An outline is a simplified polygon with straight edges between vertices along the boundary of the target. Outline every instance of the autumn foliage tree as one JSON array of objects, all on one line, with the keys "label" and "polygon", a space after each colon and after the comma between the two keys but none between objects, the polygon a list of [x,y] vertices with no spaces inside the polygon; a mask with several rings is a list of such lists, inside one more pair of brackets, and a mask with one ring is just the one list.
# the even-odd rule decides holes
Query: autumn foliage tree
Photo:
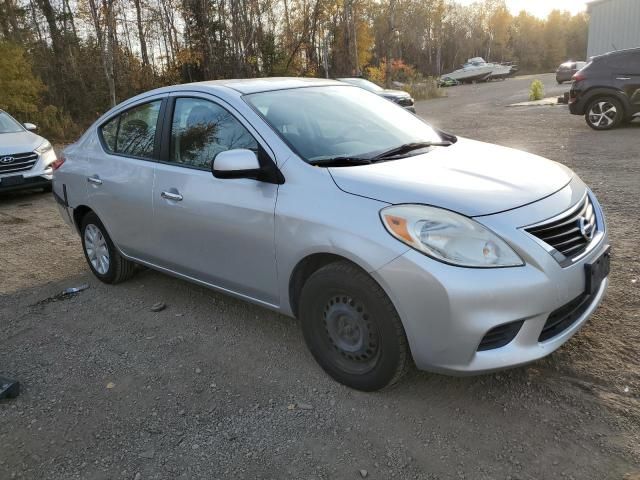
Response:
[{"label": "autumn foliage tree", "polygon": [[330,77],[370,74],[381,83],[408,82],[440,75],[458,67],[470,57],[482,56],[491,61],[517,61],[524,72],[552,71],[561,60],[584,58],[586,48],[587,14],[576,15],[555,11],[543,20],[523,12],[513,17],[503,0],[480,0],[465,7],[451,0],[0,0],[0,63],[0,104],[23,120],[39,116],[45,132],[61,140],[70,140],[112,105],[143,91],[168,84],[224,78],[292,75]]}]

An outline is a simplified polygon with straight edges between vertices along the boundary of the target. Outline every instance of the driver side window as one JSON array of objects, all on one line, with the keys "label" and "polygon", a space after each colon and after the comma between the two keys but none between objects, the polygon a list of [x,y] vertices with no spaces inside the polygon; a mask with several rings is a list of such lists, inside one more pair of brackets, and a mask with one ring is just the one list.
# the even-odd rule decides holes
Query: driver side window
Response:
[{"label": "driver side window", "polygon": [[212,161],[218,153],[233,149],[248,149],[257,152],[258,148],[257,142],[247,130],[230,112],[213,102],[196,98],[178,98],[175,103],[171,134],[170,149],[170,162],[198,169],[210,170]]}]

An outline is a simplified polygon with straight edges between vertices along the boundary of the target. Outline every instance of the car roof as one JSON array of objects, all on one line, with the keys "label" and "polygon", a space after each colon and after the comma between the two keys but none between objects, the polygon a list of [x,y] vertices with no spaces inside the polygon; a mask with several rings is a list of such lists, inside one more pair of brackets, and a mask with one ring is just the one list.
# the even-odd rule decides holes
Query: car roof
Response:
[{"label": "car roof", "polygon": [[633,48],[617,50],[605,53],[601,55],[595,56],[592,58],[595,59],[606,58],[612,56],[631,54],[640,54],[640,47],[635,47]]},{"label": "car roof", "polygon": [[167,86],[144,92],[140,94],[125,100],[108,111],[98,119],[98,123],[116,111],[127,108],[132,104],[156,95],[170,94],[176,92],[187,92],[191,91],[210,92],[220,94],[231,94],[240,95],[271,91],[320,86],[339,86],[355,88],[346,83],[334,80],[302,77],[263,77],[265,78],[215,80],[172,85]]},{"label": "car roof", "polygon": [[231,79],[197,82],[179,86],[185,88],[196,86],[200,88],[205,87],[224,87],[232,89],[244,94],[248,94],[269,91],[318,86],[345,85],[335,80],[300,77],[266,77],[264,78],[240,79]]}]

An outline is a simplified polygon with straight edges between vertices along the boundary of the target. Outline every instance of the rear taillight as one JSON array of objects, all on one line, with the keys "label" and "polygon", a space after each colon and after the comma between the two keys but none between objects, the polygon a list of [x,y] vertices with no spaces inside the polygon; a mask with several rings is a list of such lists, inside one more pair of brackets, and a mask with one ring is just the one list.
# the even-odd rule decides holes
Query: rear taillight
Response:
[{"label": "rear taillight", "polygon": [[54,162],[50,164],[50,168],[51,167],[53,171],[55,171],[61,167],[64,163],[65,161],[65,157],[61,155],[61,156],[57,158]]},{"label": "rear taillight", "polygon": [[585,74],[580,71],[578,71],[572,76],[572,80],[578,82],[586,79],[586,78]]}]

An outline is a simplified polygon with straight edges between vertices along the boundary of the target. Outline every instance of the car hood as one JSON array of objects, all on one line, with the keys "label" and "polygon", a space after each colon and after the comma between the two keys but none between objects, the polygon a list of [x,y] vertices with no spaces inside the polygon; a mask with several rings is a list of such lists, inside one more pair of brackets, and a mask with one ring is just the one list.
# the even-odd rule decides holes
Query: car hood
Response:
[{"label": "car hood", "polygon": [[455,144],[448,147],[434,147],[426,153],[402,159],[362,166],[346,167],[334,167],[329,170],[337,186],[345,192],[374,199],[392,204],[411,203],[426,204],[446,208],[470,216],[486,215],[516,208],[546,197],[566,186],[575,174],[570,169],[560,164],[532,154],[510,148],[459,138]]},{"label": "car hood", "polygon": [[379,93],[383,96],[395,98],[410,97],[410,95],[408,92],[401,90],[386,89]]},{"label": "car hood", "polygon": [[4,133],[0,134],[0,156],[31,152],[42,144],[45,140],[41,137],[28,131],[21,131],[23,132],[11,133]]}]

